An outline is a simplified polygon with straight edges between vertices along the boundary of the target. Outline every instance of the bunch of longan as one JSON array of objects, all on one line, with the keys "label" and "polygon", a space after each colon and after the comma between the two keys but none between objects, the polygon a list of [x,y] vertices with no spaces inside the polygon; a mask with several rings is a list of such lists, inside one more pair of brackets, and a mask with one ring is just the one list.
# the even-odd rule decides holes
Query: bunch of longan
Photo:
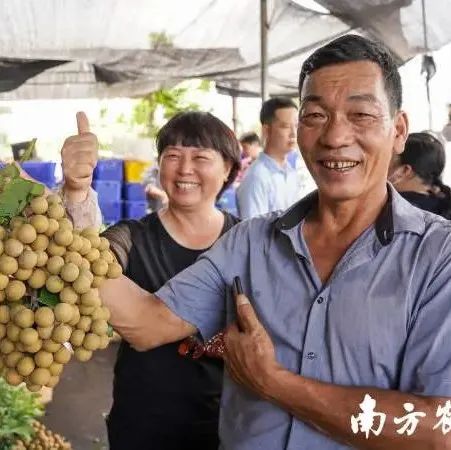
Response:
[{"label": "bunch of longan", "polygon": [[46,428],[43,424],[35,420],[32,425],[34,432],[34,437],[30,440],[18,440],[14,445],[13,450],[72,450],[71,444],[58,434],[54,433]]},{"label": "bunch of longan", "polygon": [[[0,226],[0,367],[7,382],[14,386],[25,382],[29,390],[38,391],[43,386],[53,387],[57,384],[64,365],[71,359],[72,353],[79,361],[89,361],[94,350],[106,348],[109,342],[109,311],[102,303],[97,289],[105,279],[119,277],[122,271],[109,247],[109,242],[94,229],[74,230],[72,223],[66,216],[61,198],[56,195],[34,198],[28,207],[29,215],[12,218],[8,228]],[[41,296],[43,291],[57,301],[55,306],[47,306]]]}]

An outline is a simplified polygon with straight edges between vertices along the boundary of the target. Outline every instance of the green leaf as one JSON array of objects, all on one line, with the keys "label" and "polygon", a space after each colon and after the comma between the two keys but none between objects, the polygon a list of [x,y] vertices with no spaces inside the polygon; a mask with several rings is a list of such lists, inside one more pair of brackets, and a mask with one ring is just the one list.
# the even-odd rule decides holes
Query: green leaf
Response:
[{"label": "green leaf", "polygon": [[30,143],[20,159],[20,161],[18,162],[22,163],[31,159],[36,142],[37,139],[35,137]]},{"label": "green leaf", "polygon": [[111,324],[108,324],[108,328],[107,333],[108,337],[111,337],[109,338],[113,337],[114,331],[113,326],[112,328]]},{"label": "green leaf", "polygon": [[59,295],[57,294],[51,293],[45,288],[43,288],[39,290],[38,299],[39,303],[43,304],[52,308],[53,308],[60,302]]},{"label": "green leaf", "polygon": [[45,190],[45,189],[44,185],[36,183],[33,183],[33,186],[31,187],[31,191],[30,193],[34,196],[41,196],[44,194]]},{"label": "green leaf", "polygon": [[15,164],[7,164],[1,169],[0,170],[0,176],[3,177],[7,177],[14,178],[19,177],[20,173],[19,169],[18,168]]}]

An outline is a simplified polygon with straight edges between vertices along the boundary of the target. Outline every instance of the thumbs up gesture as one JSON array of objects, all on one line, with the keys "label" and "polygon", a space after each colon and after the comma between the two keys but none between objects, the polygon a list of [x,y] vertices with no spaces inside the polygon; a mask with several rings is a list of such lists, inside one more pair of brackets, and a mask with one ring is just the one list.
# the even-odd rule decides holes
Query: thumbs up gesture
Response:
[{"label": "thumbs up gesture", "polygon": [[78,134],[67,138],[61,151],[62,157],[62,166],[64,178],[64,192],[67,199],[72,202],[81,202],[85,200],[88,194],[92,179],[94,169],[97,163],[98,151],[98,141],[96,136],[90,132],[90,128],[88,118],[84,112],[79,112],[76,114]]}]

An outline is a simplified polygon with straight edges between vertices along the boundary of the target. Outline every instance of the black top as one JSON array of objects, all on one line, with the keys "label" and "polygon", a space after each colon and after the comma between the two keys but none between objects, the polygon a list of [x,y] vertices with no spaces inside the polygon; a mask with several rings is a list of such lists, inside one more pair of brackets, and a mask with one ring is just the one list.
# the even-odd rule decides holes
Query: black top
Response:
[{"label": "black top", "polygon": [[[136,352],[124,341],[120,345],[115,370],[113,397],[114,401],[108,421],[110,450],[144,450],[148,449],[169,450],[194,448],[201,450],[218,449],[218,420],[223,366],[220,360],[201,358],[195,361],[178,355],[179,342],[168,344],[147,352]],[[195,262],[198,256],[206,250],[194,250],[186,248],[175,242],[165,229],[155,212],[138,221],[123,221],[104,232],[124,269],[125,275],[149,292],[155,292],[172,277]],[[225,222],[221,235],[239,221],[225,212]]]},{"label": "black top", "polygon": [[448,218],[449,211],[448,210],[450,206],[448,201],[445,197],[441,197],[437,195],[431,194],[425,194],[419,193],[412,191],[406,191],[404,192],[400,192],[403,198],[404,198],[415,206],[419,208],[442,216]]}]

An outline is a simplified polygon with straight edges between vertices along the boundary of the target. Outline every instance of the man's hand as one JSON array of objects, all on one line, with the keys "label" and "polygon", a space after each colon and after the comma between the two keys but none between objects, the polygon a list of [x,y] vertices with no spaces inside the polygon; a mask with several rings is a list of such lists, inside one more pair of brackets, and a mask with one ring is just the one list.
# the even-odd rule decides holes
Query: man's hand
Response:
[{"label": "man's hand", "polygon": [[88,118],[84,112],[78,112],[76,116],[77,122],[78,134],[67,138],[61,151],[62,157],[62,164],[64,179],[64,193],[68,202],[73,203],[78,203],[84,201],[87,197],[91,184],[94,169],[97,163],[98,143],[97,138],[90,130]]},{"label": "man's hand", "polygon": [[247,297],[238,291],[235,296],[237,312],[237,322],[229,326],[225,332],[224,341],[225,347],[224,358],[227,369],[235,382],[246,387],[262,397],[266,397],[268,384],[272,378],[281,368],[276,360],[274,346],[268,334],[263,326],[260,322],[254,310]]}]

